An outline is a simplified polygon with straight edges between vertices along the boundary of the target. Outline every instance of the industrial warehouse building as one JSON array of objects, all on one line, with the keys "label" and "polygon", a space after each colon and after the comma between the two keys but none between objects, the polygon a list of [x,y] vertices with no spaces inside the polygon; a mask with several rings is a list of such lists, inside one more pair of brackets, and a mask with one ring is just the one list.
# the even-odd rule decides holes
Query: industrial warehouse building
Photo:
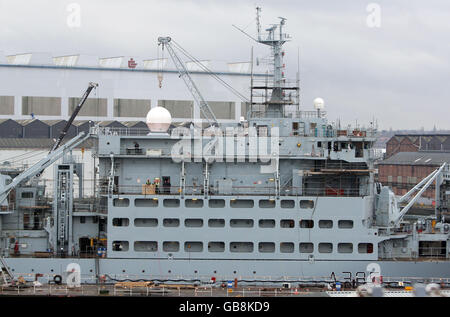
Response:
[{"label": "industrial warehouse building", "polygon": [[[412,188],[424,178],[438,168],[444,163],[450,163],[450,135],[444,134],[434,134],[414,135],[394,135],[386,144],[386,159],[378,163],[378,180],[384,185],[390,186],[396,195],[404,195]],[[422,195],[421,202],[429,205],[433,205],[436,196],[434,182]],[[449,170],[447,165],[446,174]]]},{"label": "industrial warehouse building", "polygon": [[[171,113],[174,122],[183,122],[193,118],[202,118],[198,108],[194,104],[193,97],[183,81],[179,77],[178,72],[167,59],[158,59],[131,57],[127,56],[104,58],[82,55],[75,55],[54,57],[46,53],[20,54],[5,56],[0,51],[0,119],[22,120],[21,125],[32,124],[36,130],[46,130],[42,122],[50,120],[67,120],[70,116],[91,81],[99,84],[98,89],[92,92],[76,118],[81,121],[145,121],[145,117],[151,107],[160,106],[167,108]],[[238,121],[241,116],[246,116],[248,100],[243,100],[226,88],[196,64],[188,61],[186,65],[203,96],[208,102],[219,121]],[[234,63],[207,61],[200,62],[244,96],[250,96],[250,62]],[[263,70],[255,69],[254,76],[262,76]],[[28,134],[23,137],[33,137]]]},{"label": "industrial warehouse building", "polygon": [[399,134],[392,137],[386,144],[386,159],[397,153],[402,152],[432,151],[450,151],[450,135],[446,134]]}]

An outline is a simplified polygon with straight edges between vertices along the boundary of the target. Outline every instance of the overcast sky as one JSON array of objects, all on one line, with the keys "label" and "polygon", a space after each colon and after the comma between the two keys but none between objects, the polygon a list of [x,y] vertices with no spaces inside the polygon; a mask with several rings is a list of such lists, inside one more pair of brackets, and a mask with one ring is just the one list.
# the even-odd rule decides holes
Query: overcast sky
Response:
[{"label": "overcast sky", "polygon": [[[313,98],[323,97],[330,122],[340,118],[342,123],[366,123],[375,118],[382,129],[432,129],[435,124],[438,129],[450,129],[450,0],[383,0],[375,1],[353,0],[279,0],[275,1],[235,0],[218,1],[196,0],[187,1],[179,0],[80,0],[76,1],[56,0],[0,0],[0,50],[7,54],[34,52],[50,52],[53,56],[78,53],[104,57],[128,55],[157,58],[157,36],[169,35],[197,58],[229,62],[249,60],[252,45],[257,56],[267,54],[268,49],[252,41],[231,25],[237,25],[253,36],[256,32],[255,15],[256,4],[262,7],[262,27],[278,21],[280,16],[287,18],[285,31],[292,36],[292,41],[285,43],[287,75],[294,78],[297,70],[297,52],[300,51],[301,104],[302,110],[311,110]],[[80,9],[79,21],[73,18],[73,3],[78,4]]]}]

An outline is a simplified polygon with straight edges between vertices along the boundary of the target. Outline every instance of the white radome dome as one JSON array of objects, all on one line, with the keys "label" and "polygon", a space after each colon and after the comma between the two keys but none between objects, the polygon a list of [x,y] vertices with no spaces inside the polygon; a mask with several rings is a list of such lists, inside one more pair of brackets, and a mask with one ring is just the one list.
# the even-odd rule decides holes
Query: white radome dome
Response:
[{"label": "white radome dome", "polygon": [[170,113],[167,109],[158,106],[151,109],[148,113],[146,117],[146,121],[147,125],[151,132],[167,132],[168,129],[172,121],[172,118]]},{"label": "white radome dome", "polygon": [[324,108],[324,100],[321,98],[317,98],[315,99],[314,100],[314,108],[318,110]]}]

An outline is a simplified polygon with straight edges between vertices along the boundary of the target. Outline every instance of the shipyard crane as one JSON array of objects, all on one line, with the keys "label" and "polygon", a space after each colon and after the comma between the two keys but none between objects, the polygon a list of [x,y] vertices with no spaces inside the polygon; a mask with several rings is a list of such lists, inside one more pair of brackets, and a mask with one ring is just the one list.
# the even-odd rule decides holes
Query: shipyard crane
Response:
[{"label": "shipyard crane", "polygon": [[71,150],[89,138],[90,135],[82,132],[61,147],[60,148],[61,143],[75,118],[88,97],[93,88],[97,88],[99,84],[90,82],[86,90],[77,106],[74,110],[69,120],[47,156],[17,176],[13,179],[6,175],[0,175],[0,205],[7,206],[8,203],[6,199],[11,190],[20,184],[27,181],[36,176],[39,176],[45,169],[63,156],[67,150]]},{"label": "shipyard crane", "polygon": [[210,125],[210,126],[219,127],[219,124],[215,116],[210,107],[203,97],[191,76],[185,65],[181,59],[177,54],[174,49],[172,45],[172,39],[169,37],[158,37],[158,45],[162,45],[162,49],[166,48],[170,55],[172,60],[177,68],[179,75],[184,81],[187,86],[200,110]]}]

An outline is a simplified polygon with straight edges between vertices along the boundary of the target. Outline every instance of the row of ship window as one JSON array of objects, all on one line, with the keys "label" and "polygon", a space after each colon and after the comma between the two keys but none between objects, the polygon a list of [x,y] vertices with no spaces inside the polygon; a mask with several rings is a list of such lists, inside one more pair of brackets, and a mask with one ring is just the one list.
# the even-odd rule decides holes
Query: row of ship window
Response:
[{"label": "row of ship window", "polygon": [[[134,207],[160,207],[160,199],[162,202],[162,206],[168,208],[175,208],[180,207],[183,200],[173,198],[159,199],[156,197],[152,198],[138,198],[134,199]],[[226,204],[226,199],[208,199],[206,205],[203,199],[190,198],[192,199],[184,199],[184,207],[189,208],[202,208],[207,205],[210,208],[225,208]],[[291,199],[283,199],[277,202],[275,199],[260,199],[258,203],[259,208],[272,208],[279,207],[285,209],[293,209],[296,205],[296,201]],[[229,199],[229,207],[234,208],[255,208],[255,201],[252,199]],[[115,198],[113,201],[113,207],[130,207],[130,198]],[[299,200],[299,208],[306,209],[314,209],[314,200]]]},{"label": "row of ship window", "polygon": [[[237,253],[254,253],[254,242],[229,242],[229,251]],[[134,241],[134,252],[158,252],[158,241]],[[186,241],[184,244],[184,252],[204,252],[203,242],[195,241]],[[162,252],[180,252],[180,242],[176,241],[164,241],[162,244]],[[257,244],[259,253],[275,253],[276,246],[274,242],[260,242]],[[337,253],[349,254],[354,253],[354,247],[352,243],[337,243]],[[332,253],[336,244],[328,242],[323,242],[317,244],[317,251],[320,253]],[[208,252],[225,252],[225,242],[211,242],[207,243]],[[129,251],[129,241],[113,241],[112,247],[113,251],[125,252]],[[279,244],[279,253],[295,253],[295,244],[292,242],[283,242]],[[358,254],[368,254],[373,253],[373,243],[359,243],[357,247]],[[309,242],[299,243],[298,248],[299,253],[314,253],[314,244]]]},{"label": "row of ship window", "polygon": [[[159,222],[158,218],[134,218],[134,227],[157,227]],[[231,219],[229,222],[230,227],[235,228],[250,228],[254,227],[254,219]],[[196,228],[203,227],[204,223],[203,219],[184,219],[184,226],[187,227]],[[163,227],[180,227],[180,219],[176,218],[166,218],[162,220]],[[116,227],[128,227],[130,222],[129,218],[112,218],[112,225]],[[260,219],[257,225],[261,228],[275,228],[276,222],[274,219]],[[208,219],[208,227],[217,228],[225,227],[225,219]],[[339,229],[351,229],[355,226],[353,220],[338,220],[337,225]],[[315,227],[315,220],[303,219],[298,222],[298,227],[310,229]],[[291,219],[283,219],[279,221],[280,228],[295,228],[296,224],[295,220]],[[319,228],[326,229],[330,229],[334,227],[334,222],[331,220],[320,220],[317,222]]]}]

